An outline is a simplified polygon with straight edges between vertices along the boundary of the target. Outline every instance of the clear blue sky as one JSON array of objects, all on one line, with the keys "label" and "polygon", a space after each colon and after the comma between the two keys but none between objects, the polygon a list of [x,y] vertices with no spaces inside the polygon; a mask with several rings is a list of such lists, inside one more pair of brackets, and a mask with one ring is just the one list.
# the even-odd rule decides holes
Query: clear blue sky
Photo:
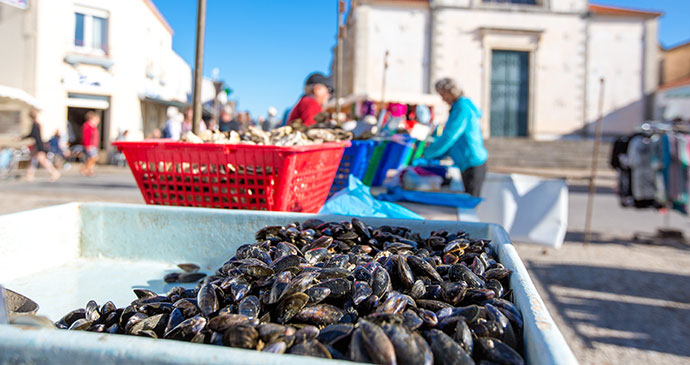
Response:
[{"label": "clear blue sky", "polygon": [[[235,91],[231,97],[238,100],[240,110],[249,110],[254,117],[265,115],[268,106],[275,106],[281,116],[283,111],[295,103],[300,95],[304,80],[310,72],[321,71],[328,75],[331,58],[331,48],[335,44],[336,22],[336,0],[208,0],[204,74],[210,76],[213,67],[220,68],[220,77]],[[662,11],[665,13],[660,26],[660,41],[665,46],[671,46],[690,39],[690,0],[599,0],[592,3]],[[194,64],[196,0],[153,0],[174,30],[173,47],[190,65]]]}]

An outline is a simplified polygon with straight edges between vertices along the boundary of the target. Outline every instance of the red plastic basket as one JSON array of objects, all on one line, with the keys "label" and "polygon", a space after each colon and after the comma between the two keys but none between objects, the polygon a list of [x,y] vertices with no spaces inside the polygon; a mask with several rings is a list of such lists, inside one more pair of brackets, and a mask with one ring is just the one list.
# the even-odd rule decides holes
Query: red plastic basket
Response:
[{"label": "red plastic basket", "polygon": [[125,156],[147,204],[235,209],[304,212],[316,213],[324,204],[345,148],[349,146],[350,142],[329,143],[292,147],[188,143],[156,140],[138,142],[117,142],[113,143]]}]

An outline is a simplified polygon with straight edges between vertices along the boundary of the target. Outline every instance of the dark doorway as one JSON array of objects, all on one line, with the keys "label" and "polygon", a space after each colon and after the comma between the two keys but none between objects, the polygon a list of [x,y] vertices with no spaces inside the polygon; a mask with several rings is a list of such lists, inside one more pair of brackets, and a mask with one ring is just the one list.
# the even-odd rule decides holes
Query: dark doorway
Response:
[{"label": "dark doorway", "polygon": [[492,54],[491,83],[491,106],[490,125],[491,137],[528,137],[529,82],[529,52],[494,50]]},{"label": "dark doorway", "polygon": [[98,127],[100,135],[100,149],[105,149],[105,139],[106,137],[104,132],[105,120],[105,110],[94,109],[73,107],[68,107],[67,115],[68,123],[68,129],[71,130],[69,140],[70,145],[83,145],[82,136],[82,127],[85,122],[85,114],[89,111],[97,112],[100,116],[101,122]]}]

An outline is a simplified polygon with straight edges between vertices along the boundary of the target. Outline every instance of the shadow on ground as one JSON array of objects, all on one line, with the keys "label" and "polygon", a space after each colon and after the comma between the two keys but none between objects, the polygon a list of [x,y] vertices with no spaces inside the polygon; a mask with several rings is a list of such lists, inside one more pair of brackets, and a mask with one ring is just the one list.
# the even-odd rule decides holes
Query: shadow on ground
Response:
[{"label": "shadow on ground", "polygon": [[690,346],[687,346],[687,330],[690,326],[690,305],[688,300],[690,289],[690,276],[664,273],[580,265],[553,265],[527,261],[530,272],[542,285],[558,313],[587,347],[594,348],[596,343],[611,344],[619,346],[685,356],[690,356]]},{"label": "shadow on ground", "polygon": [[[640,232],[633,235],[623,237],[612,235],[604,235],[600,233],[593,232],[590,237],[590,244],[616,244],[626,246],[631,246],[635,244],[646,244],[658,246],[666,246],[679,249],[690,250],[690,244],[675,239],[661,238],[655,237],[657,233],[652,233]],[[577,242],[584,243],[585,233],[581,231],[573,231],[571,230],[566,232],[565,241],[568,242]]]},{"label": "shadow on ground", "polygon": [[[568,186],[568,188],[569,192],[574,193],[585,193],[585,194],[589,192],[589,186],[587,185],[575,185],[573,184]],[[616,192],[613,188],[605,186],[596,186],[595,189],[595,194],[616,194]]]}]

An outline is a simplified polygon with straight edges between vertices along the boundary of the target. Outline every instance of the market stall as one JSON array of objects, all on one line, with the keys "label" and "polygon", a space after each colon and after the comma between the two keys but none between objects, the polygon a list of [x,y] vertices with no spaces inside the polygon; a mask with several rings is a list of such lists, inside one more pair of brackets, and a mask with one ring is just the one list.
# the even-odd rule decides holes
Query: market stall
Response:
[{"label": "market stall", "polygon": [[[241,133],[200,129],[201,112],[200,93],[206,1],[200,0],[197,15],[197,47],[192,128],[179,139],[113,143],[124,155],[147,204],[170,207],[94,203],[72,204],[0,216],[0,276],[10,292],[0,291],[0,363],[231,363],[243,364],[322,363],[342,360],[376,364],[577,363],[545,306],[504,229],[495,224],[427,220],[393,203],[376,200],[368,186],[385,186],[387,194],[424,205],[431,200],[447,206],[473,209],[482,199],[439,189],[445,180],[458,182],[429,166],[407,168],[423,155],[426,139],[435,128],[434,115],[443,109],[437,95],[389,95],[379,103],[364,95],[348,97],[338,103],[351,111],[352,121],[340,121],[340,114],[308,126],[296,123],[267,132],[251,127]],[[352,213],[355,201],[369,213]],[[347,201],[353,185],[362,194]],[[5,298],[28,305],[4,305]],[[349,186],[339,191],[341,180],[348,179]],[[31,229],[38,220],[43,223],[42,230]],[[329,211],[339,199],[345,203]],[[328,194],[335,194],[323,208]]]}]

